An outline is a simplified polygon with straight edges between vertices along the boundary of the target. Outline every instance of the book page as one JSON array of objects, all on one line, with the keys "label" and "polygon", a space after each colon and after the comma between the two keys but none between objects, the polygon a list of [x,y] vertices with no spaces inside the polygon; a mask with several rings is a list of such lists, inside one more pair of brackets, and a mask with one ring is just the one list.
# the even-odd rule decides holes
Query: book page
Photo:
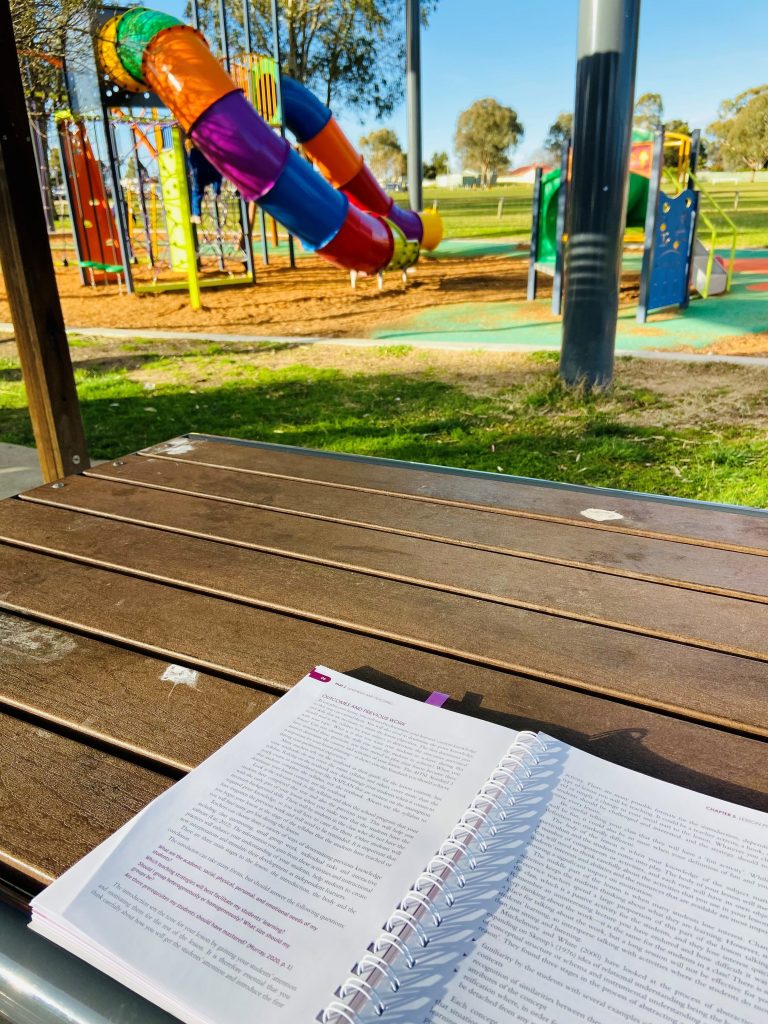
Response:
[{"label": "book page", "polygon": [[516,735],[512,731],[423,704],[322,668],[305,679],[207,761],[148,807],[102,851],[96,851],[34,901],[35,927],[188,1022],[216,1022],[257,1019],[264,1024],[315,1018],[429,860]]},{"label": "book page", "polygon": [[[438,932],[419,968],[427,976],[431,962],[452,965],[429,995],[416,984],[403,1018],[437,1024],[615,1024],[765,1024],[768,1001],[768,816],[653,779],[601,760],[547,737],[550,772],[556,783],[543,802],[533,836],[508,866],[507,880],[485,906],[489,885],[481,880],[482,893],[471,891],[472,879],[455,903],[460,917],[463,898],[483,911],[481,926],[456,950],[447,931],[442,943]],[[501,853],[491,845],[486,857],[477,859],[481,876]]]}]

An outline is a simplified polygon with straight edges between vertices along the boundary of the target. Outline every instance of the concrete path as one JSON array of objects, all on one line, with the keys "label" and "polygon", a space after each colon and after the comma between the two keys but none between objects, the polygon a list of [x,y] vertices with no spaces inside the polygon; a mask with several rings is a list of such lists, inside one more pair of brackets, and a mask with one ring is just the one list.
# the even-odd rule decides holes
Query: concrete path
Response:
[{"label": "concrete path", "polygon": [[[143,329],[68,327],[69,334],[87,337],[130,340],[138,335],[143,339],[156,340],[228,343],[272,344],[297,346],[308,345],[322,345],[379,348],[393,343],[410,345],[415,348],[440,349],[445,348],[460,351],[506,351],[522,353],[560,350],[559,336],[553,343],[531,344],[517,344],[505,347],[495,343],[447,341],[443,339],[425,338],[416,334],[398,333],[396,337],[362,338],[264,335],[245,333],[220,333],[205,331],[187,331]],[[715,362],[742,365],[768,366],[768,357],[690,353],[686,352],[617,348],[615,356],[696,363]],[[0,333],[6,332],[12,336],[13,328],[12,324],[0,322]]]},{"label": "concrete path", "polygon": [[0,498],[9,497],[43,484],[36,449],[7,443],[0,443]]}]

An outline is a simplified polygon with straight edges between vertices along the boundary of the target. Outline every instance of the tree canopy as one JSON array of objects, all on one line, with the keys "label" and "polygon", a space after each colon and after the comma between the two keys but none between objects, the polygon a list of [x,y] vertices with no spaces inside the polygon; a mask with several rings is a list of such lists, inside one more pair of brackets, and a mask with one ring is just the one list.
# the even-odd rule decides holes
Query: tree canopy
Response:
[{"label": "tree canopy", "polygon": [[98,0],[10,0],[10,5],[19,60],[26,96],[37,110],[48,110],[62,103],[64,98],[64,88],[62,66],[66,26],[79,15],[94,12],[100,5]]},{"label": "tree canopy", "polygon": [[768,84],[744,91],[731,100],[724,101],[719,108],[719,118],[707,128],[712,135],[718,161],[727,169],[749,168],[753,173],[768,166]]},{"label": "tree canopy", "polygon": [[[370,109],[379,117],[390,113],[401,99],[404,91],[405,25],[402,0],[289,0],[280,5],[280,37],[283,72],[312,88],[327,106],[338,105],[361,110]],[[256,52],[272,54],[271,0],[248,0],[253,47]],[[218,0],[200,0],[200,26],[215,49],[220,38]],[[235,50],[243,47],[243,0],[228,0],[228,35]],[[428,0],[422,7],[424,21],[438,0]],[[191,2],[187,0],[186,16],[191,18]]]},{"label": "tree canopy", "polygon": [[434,180],[439,176],[449,173],[449,157],[447,152],[441,151],[433,153],[429,161],[423,163],[422,172],[425,179],[430,180]]},{"label": "tree canopy", "polygon": [[459,115],[454,142],[456,151],[466,166],[478,167],[483,186],[490,184],[493,173],[506,167],[509,161],[510,152],[524,135],[524,128],[515,110],[501,104],[493,98],[486,98],[477,101]]},{"label": "tree canopy", "polygon": [[359,139],[359,144],[371,169],[376,177],[382,180],[388,180],[402,177],[405,173],[405,157],[396,133],[390,129],[382,128],[373,131]]},{"label": "tree canopy", "polygon": [[663,122],[664,107],[662,98],[659,93],[648,92],[641,95],[636,101],[634,111],[633,126],[642,130],[654,131],[660,127]]},{"label": "tree canopy", "polygon": [[559,160],[569,139],[571,138],[573,129],[573,114],[568,112],[561,112],[555,121],[550,125],[547,136],[544,142],[544,148],[552,158]]}]

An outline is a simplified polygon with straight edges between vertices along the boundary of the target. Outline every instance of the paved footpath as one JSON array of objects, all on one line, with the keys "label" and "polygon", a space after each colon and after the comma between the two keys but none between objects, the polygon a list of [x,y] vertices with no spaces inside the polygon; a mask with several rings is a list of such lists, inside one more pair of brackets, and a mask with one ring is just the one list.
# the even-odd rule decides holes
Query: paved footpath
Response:
[{"label": "paved footpath", "polygon": [[0,499],[9,497],[42,484],[42,477],[37,456],[36,449],[7,443],[0,443]]}]

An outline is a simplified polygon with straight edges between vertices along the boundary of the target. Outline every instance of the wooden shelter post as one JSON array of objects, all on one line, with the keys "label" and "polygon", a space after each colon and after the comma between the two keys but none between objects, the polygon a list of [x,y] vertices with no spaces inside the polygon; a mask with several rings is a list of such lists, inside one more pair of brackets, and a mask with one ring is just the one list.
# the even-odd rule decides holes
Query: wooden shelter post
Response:
[{"label": "wooden shelter post", "polygon": [[44,481],[51,482],[89,466],[86,443],[43,210],[8,0],[0,0],[0,111],[0,255],[32,425]]}]

